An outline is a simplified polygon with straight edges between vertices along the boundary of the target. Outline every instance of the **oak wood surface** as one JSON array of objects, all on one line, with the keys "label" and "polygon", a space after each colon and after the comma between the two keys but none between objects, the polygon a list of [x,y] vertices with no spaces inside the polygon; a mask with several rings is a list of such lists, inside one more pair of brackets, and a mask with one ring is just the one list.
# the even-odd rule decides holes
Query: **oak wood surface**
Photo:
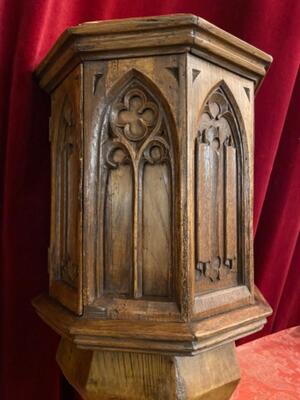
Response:
[{"label": "oak wood surface", "polygon": [[[85,92],[93,94],[85,97],[84,117],[85,131],[85,179],[84,202],[85,206],[84,231],[89,232],[84,250],[87,285],[83,300],[89,314],[103,309],[106,314],[112,313],[122,318],[128,318],[130,309],[137,318],[170,318],[176,309],[178,320],[180,309],[174,307],[174,300],[183,296],[180,278],[178,237],[184,233],[178,229],[180,214],[184,200],[180,200],[178,181],[180,159],[175,164],[175,154],[178,150],[178,140],[185,140],[175,136],[176,128],[184,133],[186,118],[184,96],[176,96],[177,92],[184,94],[184,57],[178,56],[149,57],[134,59],[88,63],[85,72]],[[108,293],[105,287],[112,276],[126,283],[127,291],[119,294],[117,288],[110,290],[110,296],[103,296],[104,292]],[[122,179],[116,185],[111,182],[122,173]],[[95,75],[100,77],[96,84]],[[151,307],[154,313],[149,312]]]},{"label": "oak wood surface", "polygon": [[82,182],[83,178],[82,159],[82,93],[81,89],[82,75],[82,66],[78,66],[65,80],[53,94],[51,100],[52,110],[50,122],[51,160],[52,169],[51,188],[51,231],[49,255],[50,293],[65,305],[77,314],[82,314]]},{"label": "oak wood surface", "polygon": [[146,53],[149,55],[157,53],[158,47],[160,54],[170,54],[190,50],[215,63],[223,65],[235,72],[253,79],[258,87],[268,67],[272,61],[272,57],[256,48],[226,32],[201,18],[191,14],[175,14],[158,17],[146,17],[121,20],[103,21],[83,24],[69,29],[64,32],[37,70],[37,75],[40,80],[40,85],[48,90],[52,90],[68,70],[80,62],[80,59],[97,59],[128,57],[135,55],[139,56]]},{"label": "oak wood surface", "polygon": [[[195,294],[194,314],[199,315],[209,309],[208,313],[214,313],[213,308],[220,311],[224,309],[227,295],[232,308],[253,300],[254,289],[253,276],[253,239],[252,235],[253,183],[253,123],[254,87],[253,82],[191,55],[188,58],[188,102],[194,111],[188,114],[188,140],[189,152],[193,155],[189,160],[188,169],[190,176],[188,183],[188,213],[191,223],[190,231],[194,233],[194,220],[196,224],[195,235],[191,234],[190,264],[195,265],[195,277],[193,281],[193,290]],[[211,289],[215,291],[215,296],[208,296]],[[235,156],[228,159],[229,151]],[[215,143],[210,144],[210,140],[215,137]],[[235,253],[228,257],[228,252]],[[214,145],[217,150],[212,150]]]},{"label": "oak wood surface", "polygon": [[205,351],[193,357],[181,357],[141,353],[96,351],[79,349],[66,339],[62,339],[57,354],[57,361],[63,372],[69,381],[78,391],[85,400],[110,400],[114,399],[123,400],[167,400],[171,399],[184,400],[225,400],[229,399],[240,379],[240,372],[236,358],[234,344],[230,343],[217,348]]},{"label": "oak wood surface", "polygon": [[86,399],[203,399],[228,399],[239,379],[233,341],[263,328],[271,309],[254,284],[252,220],[253,216],[254,96],[273,58],[200,18],[189,14],[166,16],[88,23],[66,30],[35,72],[40,84],[51,96],[50,134],[52,169],[51,214],[51,234],[49,252],[50,293],[36,298],[33,303],[40,317],[63,337],[58,353],[58,362],[69,380]]},{"label": "oak wood surface", "polygon": [[137,321],[109,319],[103,320],[95,318],[76,317],[70,313],[56,301],[47,296],[43,295],[35,299],[33,303],[40,317],[59,334],[77,343],[80,347],[98,349],[102,348],[111,349],[129,349],[133,351],[161,352],[171,354],[195,354],[200,350],[235,340],[261,329],[266,321],[266,317],[270,315],[271,309],[257,290],[255,304],[247,306],[188,324],[179,322],[146,321],[142,320]]}]

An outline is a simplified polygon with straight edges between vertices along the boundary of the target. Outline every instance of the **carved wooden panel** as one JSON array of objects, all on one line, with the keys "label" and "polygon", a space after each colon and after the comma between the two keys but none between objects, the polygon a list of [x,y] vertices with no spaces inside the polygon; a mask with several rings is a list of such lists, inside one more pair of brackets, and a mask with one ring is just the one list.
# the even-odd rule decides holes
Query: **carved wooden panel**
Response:
[{"label": "carved wooden panel", "polygon": [[234,110],[227,96],[225,86],[221,85],[211,93],[206,102],[201,116],[198,134],[196,141],[196,163],[195,167],[196,175],[196,271],[197,290],[201,293],[211,290],[234,286],[239,283],[242,260],[242,251],[238,250],[242,241],[241,218],[243,184],[241,167],[242,163],[242,150],[241,133]]},{"label": "carved wooden panel", "polygon": [[78,214],[78,197],[80,180],[80,169],[78,168],[79,158],[79,151],[76,137],[73,105],[67,94],[64,99],[59,123],[57,145],[57,180],[59,201],[60,229],[59,260],[59,267],[60,279],[73,287],[78,287],[78,279],[79,267],[77,261],[77,250]]},{"label": "carved wooden panel", "polygon": [[81,201],[81,179],[82,175],[81,164],[81,141],[79,89],[80,69],[76,69],[69,77],[56,91],[53,97],[53,107],[51,119],[52,165],[52,183],[53,193],[51,243],[49,263],[51,279],[50,288],[51,294],[56,297],[66,306],[79,313],[81,312]]},{"label": "carved wooden panel", "polygon": [[158,90],[139,73],[137,77],[131,73],[129,79],[124,78],[122,83],[113,88],[112,93],[116,93],[107,108],[103,122],[101,138],[101,194],[100,199],[103,216],[103,250],[102,254],[103,276],[103,293],[109,296],[124,296],[130,298],[170,298],[172,294],[172,271],[174,267],[173,243],[174,229],[174,150],[168,117],[160,100]]}]

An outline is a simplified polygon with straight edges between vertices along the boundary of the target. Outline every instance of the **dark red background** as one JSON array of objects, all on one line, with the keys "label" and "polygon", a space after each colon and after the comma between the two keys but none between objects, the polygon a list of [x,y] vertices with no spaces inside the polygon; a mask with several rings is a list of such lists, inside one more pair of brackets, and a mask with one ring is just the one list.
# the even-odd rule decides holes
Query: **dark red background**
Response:
[{"label": "dark red background", "polygon": [[47,248],[49,237],[49,180],[50,168],[48,134],[49,98],[33,83],[32,72],[62,31],[69,26],[90,20],[163,14],[178,12],[190,12],[198,15],[269,53],[274,57],[274,62],[257,96],[256,106],[255,201],[255,242],[256,282],[274,309],[264,334],[300,323],[300,243],[299,238],[300,208],[300,77],[298,72],[300,55],[300,0],[225,0],[164,0],[132,1],[94,0],[0,0],[0,74],[1,228],[1,275],[0,279],[1,313],[1,380],[0,398],[4,400],[47,400],[74,399],[72,391],[61,377],[54,357],[58,340],[57,336],[37,318],[30,304],[32,298],[47,288]]}]

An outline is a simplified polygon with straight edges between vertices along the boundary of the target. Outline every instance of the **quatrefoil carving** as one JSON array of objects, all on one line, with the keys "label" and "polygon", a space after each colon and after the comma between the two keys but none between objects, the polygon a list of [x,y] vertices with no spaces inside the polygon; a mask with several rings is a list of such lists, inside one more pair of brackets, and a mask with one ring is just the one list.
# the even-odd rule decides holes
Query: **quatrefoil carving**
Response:
[{"label": "quatrefoil carving", "polygon": [[124,97],[124,102],[115,104],[112,109],[111,122],[113,130],[119,134],[123,133],[128,140],[136,142],[142,140],[150,134],[157,124],[159,111],[156,104],[148,100],[144,92],[136,88],[128,91]]}]

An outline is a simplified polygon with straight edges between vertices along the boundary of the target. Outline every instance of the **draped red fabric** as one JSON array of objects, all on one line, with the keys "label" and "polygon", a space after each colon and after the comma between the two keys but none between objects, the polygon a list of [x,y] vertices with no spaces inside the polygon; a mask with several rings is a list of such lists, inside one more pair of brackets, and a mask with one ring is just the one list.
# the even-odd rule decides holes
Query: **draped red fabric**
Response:
[{"label": "draped red fabric", "polygon": [[1,317],[0,367],[1,375],[0,398],[6,400],[44,400],[75,399],[74,394],[62,380],[54,356],[59,338],[35,315],[30,303],[32,298],[47,288],[47,249],[49,237],[50,165],[48,135],[49,100],[33,80],[33,71],[62,31],[69,26],[91,20],[188,12],[195,13],[274,56],[274,62],[257,96],[256,103],[255,188],[255,245],[256,279],[258,285],[274,309],[264,334],[300,323],[300,280],[299,276],[300,256],[299,228],[300,224],[300,108],[300,75],[298,71],[300,55],[300,0],[225,0],[153,0],[149,1],[139,0],[0,0],[0,106],[1,204],[1,275],[0,279]]}]

